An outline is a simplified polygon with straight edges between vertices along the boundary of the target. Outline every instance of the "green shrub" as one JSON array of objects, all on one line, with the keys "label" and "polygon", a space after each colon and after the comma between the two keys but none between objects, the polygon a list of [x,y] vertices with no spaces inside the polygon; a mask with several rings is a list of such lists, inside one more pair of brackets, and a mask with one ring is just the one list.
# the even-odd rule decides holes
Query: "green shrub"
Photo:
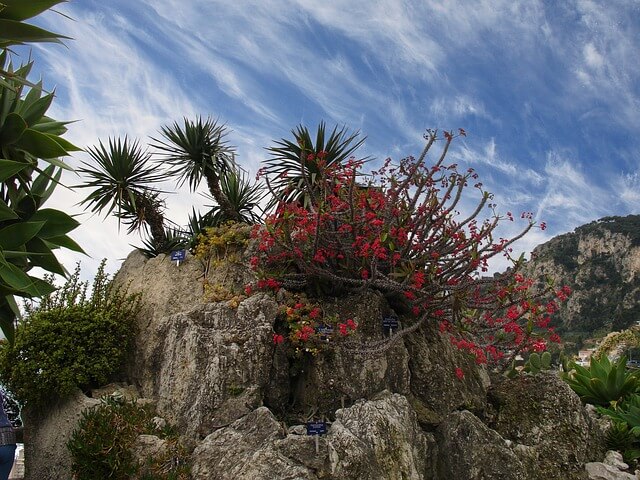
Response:
[{"label": "green shrub", "polygon": [[[169,427],[159,429],[153,421],[155,411],[151,405],[112,397],[104,397],[101,405],[84,411],[80,422],[67,444],[73,460],[72,469],[77,480],[114,479],[130,479],[179,480],[189,478],[188,452],[178,441],[177,435]],[[136,463],[132,451],[136,437],[142,434],[155,435],[167,441],[168,447],[164,455],[157,458],[149,458],[141,464]]]},{"label": "green shrub", "polygon": [[138,296],[126,295],[112,287],[109,278],[104,272],[104,261],[98,270],[93,285],[91,296],[87,297],[87,283],[79,281],[79,266],[64,285],[51,295],[43,298],[39,305],[26,305],[27,315],[18,325],[14,344],[3,343],[0,348],[0,379],[21,403],[36,408],[51,403],[52,399],[65,398],[77,388],[85,390],[108,383],[120,372],[133,344],[133,320],[139,308]]}]

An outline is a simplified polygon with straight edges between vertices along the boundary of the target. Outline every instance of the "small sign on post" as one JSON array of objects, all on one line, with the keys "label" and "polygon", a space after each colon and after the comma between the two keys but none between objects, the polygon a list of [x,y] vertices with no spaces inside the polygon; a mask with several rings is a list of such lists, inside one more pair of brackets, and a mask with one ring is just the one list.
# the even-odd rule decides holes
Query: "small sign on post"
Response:
[{"label": "small sign on post", "polygon": [[383,317],[382,323],[384,331],[389,333],[389,335],[393,335],[393,330],[397,330],[399,326],[398,320],[397,317],[389,316],[385,317]]},{"label": "small sign on post", "polygon": [[185,260],[186,256],[186,252],[185,248],[180,250],[176,250],[171,252],[170,257],[171,261],[176,261],[177,266],[179,266],[180,261],[181,261]]},{"label": "small sign on post", "polygon": [[322,421],[316,422],[307,422],[306,427],[307,435],[315,436],[315,444],[316,454],[319,454],[319,436],[327,433],[327,426],[326,422]]},{"label": "small sign on post", "polygon": [[320,340],[323,341],[329,342],[330,338],[334,331],[333,327],[324,325],[319,325],[321,326],[316,327],[316,332],[318,335]]}]

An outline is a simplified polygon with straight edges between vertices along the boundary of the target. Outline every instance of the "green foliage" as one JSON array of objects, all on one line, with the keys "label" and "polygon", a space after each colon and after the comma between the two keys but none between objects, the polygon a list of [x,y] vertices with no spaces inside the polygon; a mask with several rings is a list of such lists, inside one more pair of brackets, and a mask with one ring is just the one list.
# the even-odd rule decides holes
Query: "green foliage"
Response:
[{"label": "green foliage", "polygon": [[199,235],[197,244],[195,250],[195,256],[208,266],[212,261],[217,262],[223,259],[230,261],[234,260],[232,255],[240,250],[245,248],[248,243],[251,229],[242,223],[228,222],[219,226],[205,228],[203,234]]},{"label": "green foliage", "polygon": [[[130,479],[179,480],[189,478],[188,452],[178,441],[177,435],[169,428],[158,428],[153,421],[156,412],[149,404],[145,405],[115,397],[104,397],[101,405],[84,411],[80,422],[67,444],[73,460],[72,469],[77,480],[111,479],[118,480]],[[143,464],[136,463],[132,453],[132,448],[137,436],[142,434],[155,435],[167,441],[168,445],[167,453],[164,457],[150,458]]]},{"label": "green foliage", "polygon": [[133,320],[139,309],[139,297],[125,294],[112,286],[108,277],[104,272],[104,260],[96,274],[91,295],[87,297],[87,283],[79,280],[80,271],[78,266],[62,288],[43,298],[38,306],[27,306],[27,316],[18,326],[14,344],[2,343],[0,350],[0,379],[16,396],[20,402],[34,408],[51,403],[54,399],[66,397],[77,388],[85,389],[102,385],[109,382],[122,368],[132,345]]},{"label": "green foliage", "polygon": [[[66,274],[52,250],[63,247],[82,252],[81,248],[66,234],[78,226],[78,222],[63,212],[42,207],[60,180],[61,170],[70,168],[59,159],[79,149],[61,137],[66,131],[66,123],[55,121],[46,115],[55,93],[44,93],[42,81],[34,84],[27,80],[33,65],[32,61],[14,70],[6,48],[31,42],[58,41],[65,37],[22,22],[61,2],[49,0],[30,2],[19,0],[1,0],[0,5],[0,305],[0,327],[10,342],[14,337],[14,321],[19,314],[15,297],[34,298],[51,292],[51,285],[27,273],[36,266],[53,273]],[[49,165],[44,168],[40,165],[40,160]]]},{"label": "green foliage", "polygon": [[630,215],[623,217],[615,216],[605,217],[585,225],[581,226],[576,229],[576,233],[588,234],[599,233],[605,230],[611,233],[626,235],[630,240],[632,246],[640,246],[640,215]]},{"label": "green foliage", "polygon": [[181,249],[187,248],[192,240],[189,236],[175,228],[169,227],[164,229],[164,236],[159,240],[154,236],[148,236],[143,239],[143,245],[137,249],[148,258],[153,258],[161,254],[170,252]]},{"label": "green foliage", "polygon": [[[549,351],[544,351],[541,355],[536,352],[531,353],[527,361],[521,371],[535,375],[541,372],[551,369],[552,356]],[[505,373],[508,378],[515,378],[518,374],[518,370],[514,359],[509,369]]]},{"label": "green foliage", "polygon": [[[161,128],[163,140],[154,139],[154,147],[160,151],[164,162],[170,166],[169,174],[178,178],[178,184],[182,186],[186,181],[193,192],[197,189],[203,177],[209,182],[209,175],[219,176],[234,166],[233,156],[234,149],[224,140],[229,131],[225,125],[220,125],[209,117],[206,121],[199,117],[194,121],[184,118],[184,126],[174,122],[172,126],[166,126]],[[217,199],[215,193],[211,192],[213,196]]]},{"label": "green foliage", "polygon": [[220,189],[230,204],[234,213],[232,216],[218,205],[213,206],[210,211],[212,226],[218,226],[229,221],[237,221],[249,224],[260,223],[260,217],[255,210],[260,208],[259,203],[264,196],[262,187],[258,184],[252,184],[248,179],[245,174],[233,169],[225,172],[220,178]]},{"label": "green foliage", "polygon": [[613,421],[605,436],[605,445],[608,450],[615,450],[622,453],[624,461],[628,463],[635,461],[640,457],[640,442],[638,441],[638,437],[631,432],[627,423],[622,421]]},{"label": "green foliage", "polygon": [[0,4],[0,48],[5,49],[11,46],[37,42],[56,42],[60,43],[62,39],[66,39],[70,38],[62,35],[47,31],[36,26],[23,22],[67,0],[40,0],[36,1],[12,0],[3,0]]},{"label": "green foliage", "polygon": [[[323,180],[325,168],[340,164],[351,157],[364,142],[365,138],[359,138],[359,132],[349,134],[346,127],[339,128],[335,126],[327,139],[325,122],[321,122],[318,126],[314,141],[307,127],[300,125],[293,131],[294,141],[283,139],[275,142],[275,146],[267,148],[272,157],[265,161],[264,171],[268,178],[273,178],[269,186],[272,195],[267,208],[273,208],[280,201],[289,202],[298,202],[306,208],[312,201],[306,185],[314,187]],[[313,187],[311,191],[317,190]]]},{"label": "green foliage", "polygon": [[[177,123],[162,128],[163,141],[154,139],[157,157],[142,150],[138,142],[131,142],[127,139],[110,139],[107,147],[101,141],[97,147],[88,148],[92,163],[86,163],[78,171],[87,178],[79,187],[93,189],[81,203],[91,206],[93,212],[103,212],[113,214],[126,224],[129,232],[140,231],[148,235],[139,251],[149,257],[188,246],[194,249],[197,237],[205,227],[218,226],[227,221],[257,223],[261,218],[254,212],[263,196],[261,187],[250,182],[234,163],[233,149],[223,140],[227,133],[226,127],[210,119],[204,121],[199,117],[194,122],[184,118],[184,126]],[[167,225],[164,216],[164,200],[160,197],[161,191],[152,186],[156,183],[165,180],[167,176],[177,177],[178,186],[187,182],[192,190],[197,189],[201,181],[205,179],[212,199],[217,203],[203,215],[193,209],[185,232],[173,224]]]},{"label": "green foliage", "polygon": [[98,146],[87,148],[92,163],[83,162],[84,167],[77,169],[79,173],[86,176],[89,180],[78,186],[82,188],[90,188],[94,190],[80,203],[89,205],[92,212],[111,214],[115,209],[117,217],[129,225],[129,233],[140,229],[148,222],[158,219],[159,225],[151,225],[162,230],[164,219],[162,215],[162,202],[158,200],[159,191],[151,185],[163,181],[165,177],[150,160],[150,154],[142,149],[137,141],[130,142],[125,136],[124,140],[110,138],[107,147],[100,141]]},{"label": "green foliage", "polygon": [[562,374],[563,378],[575,392],[579,395],[583,402],[601,406],[614,406],[631,395],[637,392],[639,385],[639,373],[628,371],[626,367],[627,358],[623,356],[615,362],[611,363],[606,355],[599,358],[592,357],[589,369],[573,363],[571,365],[572,371]]}]

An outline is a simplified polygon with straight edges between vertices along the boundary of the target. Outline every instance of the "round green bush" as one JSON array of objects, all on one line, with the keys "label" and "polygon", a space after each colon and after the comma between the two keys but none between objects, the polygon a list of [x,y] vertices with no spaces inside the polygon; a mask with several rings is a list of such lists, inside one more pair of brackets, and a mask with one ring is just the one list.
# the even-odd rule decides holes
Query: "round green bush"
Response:
[{"label": "round green bush", "polygon": [[106,384],[112,376],[121,370],[132,341],[130,319],[116,318],[107,311],[95,310],[88,306],[73,306],[68,308],[36,313],[18,328],[14,345],[4,344],[0,356],[0,368],[4,372],[3,379],[9,388],[24,405],[37,406],[50,401],[52,397],[65,398],[77,388],[86,389]]},{"label": "round green bush", "polygon": [[90,299],[86,297],[87,284],[79,281],[79,268],[64,285],[55,295],[43,300],[38,307],[28,309],[27,315],[17,326],[14,344],[5,342],[0,345],[0,380],[22,405],[36,408],[50,404],[53,400],[66,397],[78,388],[85,390],[103,385],[114,379],[122,370],[133,344],[134,318],[139,308],[138,296],[124,295],[112,289],[103,269],[98,270]]}]

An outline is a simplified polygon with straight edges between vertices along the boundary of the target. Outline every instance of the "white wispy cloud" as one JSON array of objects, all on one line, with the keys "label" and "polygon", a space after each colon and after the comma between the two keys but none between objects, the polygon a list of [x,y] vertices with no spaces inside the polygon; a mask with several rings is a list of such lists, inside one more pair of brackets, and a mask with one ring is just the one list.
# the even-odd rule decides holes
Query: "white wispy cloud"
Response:
[{"label": "white wispy cloud", "polygon": [[570,230],[581,224],[586,223],[607,214],[607,206],[612,202],[611,194],[597,185],[585,175],[580,167],[580,163],[573,158],[570,152],[550,151],[547,155],[547,161],[545,167],[545,180],[546,186],[542,197],[539,202],[536,217],[547,219],[554,222],[565,231]]},{"label": "white wispy cloud", "polygon": [[[543,1],[480,0],[471,8],[465,0],[436,1],[290,0],[250,0],[239,2],[221,0],[97,1],[67,3],[59,8],[76,20],[71,22],[58,15],[46,16],[47,25],[75,38],[66,51],[57,45],[36,48],[45,65],[45,81],[57,83],[59,96],[51,112],[56,118],[81,120],[71,127],[67,138],[81,146],[96,144],[97,139],[126,134],[144,140],[168,123],[199,114],[216,116],[228,124],[242,166],[254,174],[274,138],[289,137],[289,130],[302,120],[311,128],[321,119],[359,129],[369,137],[366,151],[382,159],[388,154],[398,158],[418,151],[424,127],[474,127],[478,131],[452,149],[451,159],[484,170],[486,183],[506,210],[534,209],[559,231],[616,211],[638,211],[640,158],[626,158],[624,167],[612,168],[618,159],[614,148],[610,157],[585,154],[575,143],[601,142],[592,134],[600,129],[617,129],[627,135],[627,150],[637,151],[638,141],[631,138],[640,125],[640,63],[631,61],[640,46],[631,0],[619,2],[616,7],[589,0],[571,0],[555,6]],[[117,233],[114,220],[83,216],[83,225],[74,235],[93,257],[123,256],[138,239]],[[167,199],[171,219],[182,223],[192,204],[202,205],[204,198],[181,190]],[[84,195],[60,189],[54,200],[58,206],[82,213],[74,204]],[[539,241],[552,233],[537,232],[529,237]],[[70,161],[74,164],[87,157],[80,154]]]}]

